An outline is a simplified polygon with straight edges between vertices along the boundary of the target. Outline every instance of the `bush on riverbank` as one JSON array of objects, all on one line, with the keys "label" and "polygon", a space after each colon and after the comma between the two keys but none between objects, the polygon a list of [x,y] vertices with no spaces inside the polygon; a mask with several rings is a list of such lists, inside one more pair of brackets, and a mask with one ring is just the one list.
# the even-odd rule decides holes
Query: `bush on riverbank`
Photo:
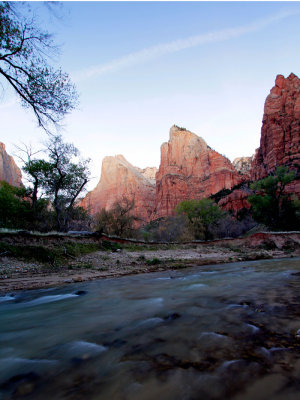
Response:
[{"label": "bush on riverbank", "polygon": [[99,243],[84,243],[67,240],[53,241],[45,239],[45,240],[36,241],[36,244],[32,245],[27,244],[25,240],[21,240],[17,238],[8,239],[0,241],[0,256],[12,257],[25,260],[40,261],[38,262],[47,263],[53,265],[66,262],[79,256],[97,251],[102,248]]}]

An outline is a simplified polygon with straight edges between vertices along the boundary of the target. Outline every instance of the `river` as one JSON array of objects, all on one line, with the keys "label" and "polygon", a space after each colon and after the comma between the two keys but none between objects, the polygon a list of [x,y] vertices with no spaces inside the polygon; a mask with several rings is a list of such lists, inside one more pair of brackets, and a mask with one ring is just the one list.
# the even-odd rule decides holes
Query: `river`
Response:
[{"label": "river", "polygon": [[247,400],[295,400],[299,398],[300,382],[300,258],[215,265],[96,281],[56,288],[20,292],[0,297],[0,340],[1,344],[0,363],[0,399],[41,399],[162,400],[222,399]]}]

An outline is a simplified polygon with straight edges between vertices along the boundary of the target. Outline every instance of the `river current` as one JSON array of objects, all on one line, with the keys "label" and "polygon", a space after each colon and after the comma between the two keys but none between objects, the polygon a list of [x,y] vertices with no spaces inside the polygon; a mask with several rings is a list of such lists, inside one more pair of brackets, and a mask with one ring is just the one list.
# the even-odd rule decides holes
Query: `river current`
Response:
[{"label": "river current", "polygon": [[220,399],[249,400],[299,400],[300,386],[300,258],[213,265],[173,271],[102,280],[51,289],[19,292],[0,297],[0,399],[39,399],[164,400]]}]

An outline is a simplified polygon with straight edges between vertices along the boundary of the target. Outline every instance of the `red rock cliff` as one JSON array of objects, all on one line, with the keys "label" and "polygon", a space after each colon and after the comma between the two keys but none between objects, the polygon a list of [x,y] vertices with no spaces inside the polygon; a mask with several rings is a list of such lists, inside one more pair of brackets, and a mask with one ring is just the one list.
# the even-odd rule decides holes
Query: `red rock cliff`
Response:
[{"label": "red rock cliff", "polygon": [[300,79],[292,73],[286,79],[282,74],[276,77],[275,85],[271,90],[265,101],[264,112],[262,124],[260,147],[256,151],[251,170],[251,176],[254,181],[263,178],[275,169],[278,165],[285,165],[289,167],[298,167],[300,162]]},{"label": "red rock cliff", "polygon": [[192,199],[200,199],[211,195],[224,188],[230,188],[240,182],[242,178],[233,166],[229,160],[209,147],[204,140],[193,133],[174,125],[170,131],[170,138],[168,143],[163,143],[161,147],[161,161],[159,169],[156,175],[156,205],[155,216],[158,217],[172,215],[177,204],[183,200]]},{"label": "red rock cliff", "polygon": [[5,145],[4,144],[0,142],[0,181],[5,181],[14,186],[18,186],[22,185],[22,176],[21,171],[17,165],[16,164],[12,156],[8,155],[5,149]]},{"label": "red rock cliff", "polygon": [[95,189],[87,194],[87,196],[82,200],[81,204],[84,208],[89,209],[92,214],[95,214],[103,208],[109,210],[115,202],[125,197],[129,199],[134,199],[135,203],[133,214],[141,218],[141,220],[146,222],[150,221],[154,207],[155,201],[155,182],[152,175],[156,172],[151,168],[147,168],[143,170],[132,165],[121,155],[112,157],[104,157],[102,164],[101,177],[99,182]]},{"label": "red rock cliff", "polygon": [[233,163],[232,163],[236,170],[242,174],[245,175],[250,179],[250,177],[251,165],[253,157],[238,157],[233,160]]}]

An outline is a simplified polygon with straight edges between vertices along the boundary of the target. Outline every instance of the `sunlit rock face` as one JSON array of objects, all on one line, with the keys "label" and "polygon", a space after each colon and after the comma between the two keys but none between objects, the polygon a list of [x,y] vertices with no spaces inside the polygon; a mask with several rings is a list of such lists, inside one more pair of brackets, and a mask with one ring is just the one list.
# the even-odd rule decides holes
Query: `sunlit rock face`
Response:
[{"label": "sunlit rock face", "polygon": [[[275,170],[277,166],[283,165],[300,172],[300,79],[295,75],[291,73],[287,79],[282,75],[277,75],[274,86],[267,97],[265,102],[261,133],[260,147],[256,150],[255,154],[252,158],[244,157],[235,159],[233,163],[237,170],[250,175],[250,180],[258,180],[264,178]],[[247,198],[252,192],[241,188],[234,191],[220,200],[218,204],[224,209],[233,211],[235,213],[242,208],[250,208]],[[295,180],[287,185],[285,191],[292,194],[300,194],[300,180]],[[249,161],[251,165],[251,169],[249,169]]]},{"label": "sunlit rock face", "polygon": [[284,165],[299,170],[300,158],[300,79],[292,73],[286,78],[282,75],[277,75],[274,86],[267,97],[265,102],[261,133],[260,147],[256,151],[251,170],[251,176],[253,180],[257,180],[266,176],[275,170],[277,166]]},{"label": "sunlit rock face", "polygon": [[88,193],[86,197],[82,200],[81,205],[93,214],[95,214],[103,208],[107,210],[111,209],[114,203],[125,198],[130,200],[134,199],[134,204],[133,214],[139,217],[141,223],[150,221],[152,216],[155,202],[155,182],[154,177],[156,172],[156,168],[147,168],[143,170],[132,165],[121,155],[104,157],[102,164],[101,177],[99,182],[94,190]]},{"label": "sunlit rock face", "polygon": [[251,162],[252,164],[253,157],[238,157],[233,160],[233,165],[238,172],[244,175],[246,175],[250,178]]},{"label": "sunlit rock face", "polygon": [[174,209],[180,201],[191,199],[200,199],[211,195],[225,188],[230,188],[242,181],[242,178],[229,160],[209,147],[202,138],[191,132],[174,125],[170,131],[170,138],[168,142],[161,145],[161,161],[159,169],[156,175],[156,201],[155,216],[158,217],[170,215],[174,214]]},{"label": "sunlit rock face", "polygon": [[22,185],[22,176],[20,168],[17,166],[12,156],[8,155],[5,149],[5,145],[4,144],[0,142],[0,181],[5,181],[14,186],[18,186]]}]

